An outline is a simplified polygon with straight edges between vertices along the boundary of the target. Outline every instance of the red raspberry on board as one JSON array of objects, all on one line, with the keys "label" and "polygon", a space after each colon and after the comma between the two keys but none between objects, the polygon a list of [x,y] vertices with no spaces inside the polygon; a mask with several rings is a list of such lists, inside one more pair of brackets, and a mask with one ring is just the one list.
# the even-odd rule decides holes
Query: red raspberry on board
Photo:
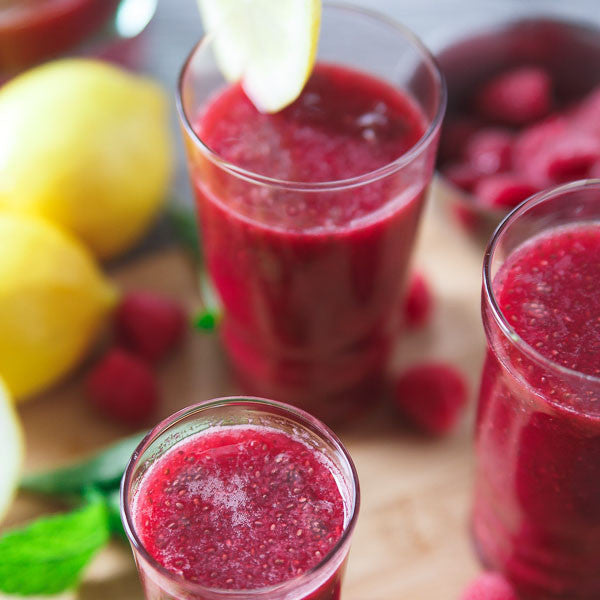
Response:
[{"label": "red raspberry on board", "polygon": [[394,387],[394,397],[395,403],[403,415],[407,417],[417,428],[429,434],[440,435],[446,433],[452,429],[457,422],[467,402],[467,385],[463,376],[456,368],[449,364],[433,362],[414,366],[399,376]]},{"label": "red raspberry on board", "polygon": [[459,600],[518,600],[517,595],[512,585],[500,573],[482,573],[469,584],[462,594]]},{"label": "red raspberry on board", "polygon": [[404,321],[405,325],[410,328],[414,328],[424,326],[430,318],[433,306],[433,299],[429,284],[423,274],[416,272],[411,277],[403,305]]},{"label": "red raspberry on board", "polygon": [[128,349],[151,362],[156,362],[165,356],[181,339],[185,330],[186,317],[184,311],[178,304],[171,300],[151,292],[138,291],[127,293],[116,310],[115,319],[115,328],[118,341]]},{"label": "red raspberry on board", "polygon": [[94,367],[88,375],[86,382],[86,390],[92,404],[106,416],[116,421],[135,426],[145,423],[152,414],[158,403],[158,396],[157,387],[154,375],[146,363],[135,355],[118,348],[114,348],[107,353]]}]

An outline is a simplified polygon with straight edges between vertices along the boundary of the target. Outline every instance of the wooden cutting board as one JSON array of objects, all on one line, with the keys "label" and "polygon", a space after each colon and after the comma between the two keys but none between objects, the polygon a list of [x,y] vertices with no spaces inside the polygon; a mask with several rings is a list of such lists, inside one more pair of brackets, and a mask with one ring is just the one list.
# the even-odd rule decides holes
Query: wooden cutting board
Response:
[{"label": "wooden cutting board", "polygon": [[[455,227],[437,196],[425,215],[415,259],[416,267],[425,272],[435,291],[436,303],[434,318],[427,328],[403,338],[394,359],[397,368],[426,359],[445,359],[459,366],[471,382],[471,408],[458,430],[444,439],[428,439],[411,432],[385,406],[365,421],[350,425],[338,431],[357,464],[362,492],[362,504],[344,587],[344,600],[454,600],[478,569],[469,539],[468,524],[472,468],[472,419],[477,382],[485,344],[479,314],[480,277],[482,250]],[[54,466],[78,458],[130,432],[98,418],[87,406],[82,393],[81,372],[57,388],[21,408],[27,443],[27,470]],[[186,405],[212,397],[235,393],[216,337],[190,332],[181,351],[158,368],[163,400],[160,418]],[[177,248],[146,256],[112,274],[122,288],[147,288],[174,296],[192,309],[198,306],[195,272],[183,253]],[[116,542],[94,560],[79,591],[64,596],[86,600],[139,600],[143,598],[129,548]],[[19,496],[4,526],[14,525],[52,507],[25,496]]]}]

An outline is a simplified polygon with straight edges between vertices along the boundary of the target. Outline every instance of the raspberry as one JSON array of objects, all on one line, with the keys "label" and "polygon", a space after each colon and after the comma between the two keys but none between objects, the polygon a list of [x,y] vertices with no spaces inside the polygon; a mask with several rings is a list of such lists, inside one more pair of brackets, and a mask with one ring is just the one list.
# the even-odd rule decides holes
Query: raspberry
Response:
[{"label": "raspberry", "polygon": [[498,75],[486,83],[475,95],[475,108],[480,115],[492,121],[510,125],[524,125],[546,116],[552,108],[552,80],[546,71],[537,67],[519,67]]},{"label": "raspberry", "polygon": [[472,191],[482,175],[478,170],[471,165],[466,163],[456,163],[444,168],[442,171],[443,175],[452,183],[458,187],[468,192]]},{"label": "raspberry", "polygon": [[120,343],[128,349],[149,361],[155,362],[164,357],[182,338],[185,327],[185,314],[181,307],[173,301],[149,292],[131,292],[126,295],[117,309],[115,317],[115,325],[117,337]]},{"label": "raspberry", "polygon": [[95,366],[88,375],[86,382],[87,393],[92,403],[100,412],[113,419],[133,426],[137,426],[145,422],[154,410],[158,402],[157,388],[154,376],[147,364],[138,357],[118,348],[114,348],[107,353]]},{"label": "raspberry", "polygon": [[530,183],[520,175],[512,173],[491,175],[480,180],[476,186],[474,191],[477,198],[481,204],[491,208],[502,210],[512,209],[528,197],[539,191],[539,188]]},{"label": "raspberry", "polygon": [[600,161],[600,140],[589,134],[573,127],[567,122],[563,120],[554,121],[540,125],[524,132],[516,142],[514,153],[515,163],[528,178],[540,187],[545,187],[587,177],[595,163]]},{"label": "raspberry", "polygon": [[569,127],[568,122],[564,117],[555,116],[525,129],[518,134],[513,145],[513,165],[529,178],[543,188],[550,184],[539,157],[558,142],[567,132]]},{"label": "raspberry", "polygon": [[426,279],[421,273],[413,273],[404,302],[403,310],[404,316],[404,323],[410,328],[418,327],[425,325],[431,314],[433,302],[432,295]]},{"label": "raspberry", "polygon": [[457,203],[451,206],[451,212],[458,224],[469,233],[476,233],[481,224],[481,216],[474,207],[474,205],[460,204]]},{"label": "raspberry", "polygon": [[574,127],[596,136],[600,136],[600,86],[585,96],[581,102],[575,108],[571,115],[571,119]]},{"label": "raspberry", "polygon": [[467,144],[465,152],[466,159],[477,171],[488,174],[492,174],[509,170],[511,166],[512,138],[512,134],[506,130],[493,128],[484,128],[472,135]]},{"label": "raspberry", "polygon": [[590,168],[589,175],[590,178],[600,178],[600,161],[596,163]]},{"label": "raspberry", "polygon": [[483,573],[470,583],[461,595],[461,600],[518,600],[517,595],[513,587],[503,575],[496,573]]},{"label": "raspberry", "polygon": [[400,376],[395,385],[395,403],[402,413],[416,426],[423,431],[430,434],[442,434],[448,432],[456,423],[467,400],[467,385],[461,373],[451,365],[443,363],[427,363],[413,367]]},{"label": "raspberry", "polygon": [[562,136],[568,128],[568,120],[564,117],[560,115],[554,115],[550,117],[523,129],[517,134],[514,144],[513,164],[517,167],[520,167],[517,163],[542,150],[549,144],[551,144]]},{"label": "raspberry", "polygon": [[554,146],[547,149],[546,153],[539,157],[539,162],[548,178],[553,183],[563,183],[588,177],[591,169],[600,159],[600,141],[585,133],[572,131],[564,135]]},{"label": "raspberry", "polygon": [[459,159],[463,157],[466,145],[471,136],[476,133],[479,128],[478,122],[473,119],[466,117],[450,118],[444,123],[440,141],[439,155],[441,160],[446,162]]}]

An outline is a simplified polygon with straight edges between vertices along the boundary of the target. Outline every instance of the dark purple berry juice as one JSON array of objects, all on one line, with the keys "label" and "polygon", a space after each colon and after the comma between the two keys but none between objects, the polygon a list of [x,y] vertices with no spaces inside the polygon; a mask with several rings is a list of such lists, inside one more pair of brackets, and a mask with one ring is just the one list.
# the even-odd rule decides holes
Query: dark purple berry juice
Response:
[{"label": "dark purple berry juice", "polygon": [[406,93],[366,73],[333,64],[318,64],[298,100],[277,114],[260,114],[237,85],[220,90],[192,119],[195,134],[217,158],[235,167],[236,172],[210,160],[188,142],[192,182],[196,193],[206,263],[225,310],[222,337],[237,374],[246,391],[294,403],[327,420],[341,419],[375,401],[380,389],[392,340],[397,332],[397,310],[432,168],[433,152],[421,154],[413,164],[372,175],[407,154],[424,136],[428,121],[416,101]]},{"label": "dark purple berry juice", "polygon": [[148,600],[240,600],[250,597],[262,600],[339,600],[346,559],[358,508],[358,482],[350,458],[333,433],[308,414],[275,402],[249,398],[228,398],[209,401],[184,410],[163,422],[142,442],[129,465],[123,482],[123,519],[135,556]]},{"label": "dark purple berry juice", "polygon": [[[478,465],[473,531],[484,562],[502,571],[514,582],[523,599],[557,598],[573,600],[600,599],[600,380],[600,223],[585,223],[553,228],[532,238],[509,254],[492,281],[496,303],[509,327],[520,340],[516,343],[504,337],[484,296],[484,315],[489,347],[482,380],[476,437]],[[600,190],[595,200],[600,208]]]}]

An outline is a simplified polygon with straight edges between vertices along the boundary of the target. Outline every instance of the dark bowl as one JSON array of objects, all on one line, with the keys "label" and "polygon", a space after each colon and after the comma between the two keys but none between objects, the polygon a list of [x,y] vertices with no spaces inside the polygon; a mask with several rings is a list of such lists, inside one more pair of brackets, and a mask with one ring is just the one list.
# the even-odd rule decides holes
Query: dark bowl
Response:
[{"label": "dark bowl", "polygon": [[[565,105],[582,97],[600,83],[600,28],[589,24],[551,19],[526,18],[504,22],[445,43],[436,55],[448,86],[448,106],[446,119],[450,119],[458,113],[475,90],[484,82],[494,75],[521,64],[542,66],[553,76],[557,99]],[[507,211],[495,210],[480,205],[473,195],[457,187],[440,174],[438,178],[440,192],[446,199],[449,210],[465,229],[478,240],[485,243]]]}]

